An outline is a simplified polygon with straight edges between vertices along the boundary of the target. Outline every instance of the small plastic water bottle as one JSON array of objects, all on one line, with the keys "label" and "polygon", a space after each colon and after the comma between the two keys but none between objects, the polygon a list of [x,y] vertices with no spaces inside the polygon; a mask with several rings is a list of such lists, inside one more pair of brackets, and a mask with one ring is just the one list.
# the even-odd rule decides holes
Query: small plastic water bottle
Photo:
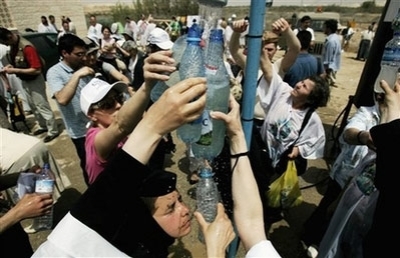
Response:
[{"label": "small plastic water bottle", "polygon": [[[196,191],[197,209],[202,215],[207,222],[213,222],[217,214],[217,207],[219,200],[219,194],[217,186],[213,178],[213,173],[211,168],[205,167],[207,168],[202,168],[199,174],[200,179],[197,185]],[[205,243],[203,234],[200,229],[198,234],[199,240],[203,243]]]},{"label": "small plastic water bottle", "polygon": [[[47,162],[43,166],[41,173],[37,176],[35,187],[35,192],[41,194],[49,194],[47,193],[53,194],[54,190],[54,175],[50,168],[50,166]],[[37,229],[51,229],[53,225],[53,206],[50,213],[36,218],[35,217],[34,226]]]},{"label": "small plastic water bottle", "polygon": [[381,67],[380,72],[375,82],[374,89],[375,93],[382,93],[384,92],[380,85],[380,80],[385,80],[389,86],[393,88],[398,77],[400,66],[400,8],[399,11],[392,23],[393,35],[392,39],[386,43],[382,57],[381,63]]}]

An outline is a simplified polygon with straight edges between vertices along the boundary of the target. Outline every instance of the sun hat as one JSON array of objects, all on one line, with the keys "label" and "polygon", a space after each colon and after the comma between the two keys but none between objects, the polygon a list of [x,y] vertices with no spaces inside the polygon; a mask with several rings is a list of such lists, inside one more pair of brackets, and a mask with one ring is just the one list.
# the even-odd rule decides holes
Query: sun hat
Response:
[{"label": "sun hat", "polygon": [[97,78],[93,78],[81,91],[80,99],[80,103],[81,109],[86,116],[88,115],[89,109],[92,104],[96,103],[104,98],[111,89],[115,89],[119,92],[127,92],[127,85],[121,81],[110,84],[102,80]]},{"label": "sun hat", "polygon": [[279,40],[279,35],[273,32],[269,31],[264,31],[263,35],[262,36],[262,42],[265,44],[273,43],[277,43]]},{"label": "sun hat", "polygon": [[125,29],[123,33],[120,34],[128,36],[130,39],[134,40],[133,39],[133,35],[134,37],[133,32],[133,31],[129,29]]},{"label": "sun hat", "polygon": [[118,30],[118,24],[116,21],[114,24],[113,22],[110,29],[112,34],[117,34]]},{"label": "sun hat", "polygon": [[148,42],[148,44],[154,44],[158,46],[160,48],[164,50],[168,50],[171,49],[174,43],[170,40],[170,37],[168,33],[164,30],[160,28],[154,28],[150,33],[147,40]]},{"label": "sun hat", "polygon": [[87,54],[89,54],[93,52],[93,51],[97,51],[99,48],[97,44],[96,45],[96,41],[91,38],[87,36],[85,37],[82,38],[82,39],[85,43],[86,44],[88,51],[87,49]]},{"label": "sun hat", "polygon": [[135,49],[138,49],[138,47],[135,41],[131,40],[129,40],[125,41],[122,45],[121,48],[128,52],[130,52]]}]

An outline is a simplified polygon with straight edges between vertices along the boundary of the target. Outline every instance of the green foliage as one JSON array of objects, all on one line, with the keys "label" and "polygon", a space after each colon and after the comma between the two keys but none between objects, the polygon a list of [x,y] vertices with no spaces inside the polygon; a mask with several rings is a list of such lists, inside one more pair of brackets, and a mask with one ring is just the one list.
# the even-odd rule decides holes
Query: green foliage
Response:
[{"label": "green foliage", "polygon": [[114,6],[111,11],[111,15],[115,21],[124,22],[126,15],[137,21],[141,16],[143,14],[147,16],[150,14],[156,19],[169,19],[173,16],[183,16],[197,14],[198,12],[198,7],[197,0],[133,0],[131,6],[124,4],[119,3]]},{"label": "green foliage", "polygon": [[365,1],[367,2],[363,2],[360,8],[362,10],[365,12],[374,12],[376,11],[374,10],[381,9],[377,7],[374,1]]}]

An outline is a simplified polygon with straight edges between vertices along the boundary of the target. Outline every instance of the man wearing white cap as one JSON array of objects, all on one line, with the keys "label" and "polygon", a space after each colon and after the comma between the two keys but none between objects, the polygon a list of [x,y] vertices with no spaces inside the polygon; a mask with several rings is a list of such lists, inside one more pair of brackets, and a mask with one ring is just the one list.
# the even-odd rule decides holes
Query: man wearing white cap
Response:
[{"label": "man wearing white cap", "polygon": [[169,34],[164,30],[160,28],[154,28],[150,33],[147,40],[147,52],[153,53],[158,51],[161,50],[171,50],[174,43],[171,40]]}]

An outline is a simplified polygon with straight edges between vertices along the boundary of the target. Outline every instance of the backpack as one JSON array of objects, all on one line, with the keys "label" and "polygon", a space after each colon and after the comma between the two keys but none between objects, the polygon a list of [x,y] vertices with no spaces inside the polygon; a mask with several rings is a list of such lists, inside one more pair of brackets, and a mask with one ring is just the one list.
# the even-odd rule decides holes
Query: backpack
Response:
[{"label": "backpack", "polygon": [[[18,51],[13,61],[9,52],[7,55],[7,58],[9,63],[18,68],[30,68],[30,65],[26,59],[24,55],[23,51],[26,46],[31,46],[36,49],[34,45],[31,42],[20,36],[19,38],[18,47]],[[15,75],[21,79],[21,80],[25,80],[27,81],[36,79],[38,75],[33,75],[17,74]],[[41,72],[45,79],[46,76],[45,71],[45,69],[46,61],[37,53],[39,57],[41,64],[42,67]]]}]

